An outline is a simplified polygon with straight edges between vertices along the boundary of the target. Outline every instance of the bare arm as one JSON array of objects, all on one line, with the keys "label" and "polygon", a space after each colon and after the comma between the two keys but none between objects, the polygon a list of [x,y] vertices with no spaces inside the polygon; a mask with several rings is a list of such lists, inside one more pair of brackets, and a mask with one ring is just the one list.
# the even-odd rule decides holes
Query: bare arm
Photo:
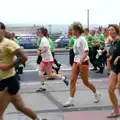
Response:
[{"label": "bare arm", "polygon": [[107,60],[107,66],[110,67],[110,63],[112,59],[112,56],[110,56]]},{"label": "bare arm", "polygon": [[20,65],[20,64],[24,64],[28,59],[27,57],[21,49],[18,49],[13,52],[13,54],[18,57],[17,58],[12,64],[10,64],[11,69],[13,67],[16,67]]},{"label": "bare arm", "polygon": [[88,52],[88,50],[84,52],[80,61],[81,64],[84,60],[85,60],[88,55],[89,50]]}]

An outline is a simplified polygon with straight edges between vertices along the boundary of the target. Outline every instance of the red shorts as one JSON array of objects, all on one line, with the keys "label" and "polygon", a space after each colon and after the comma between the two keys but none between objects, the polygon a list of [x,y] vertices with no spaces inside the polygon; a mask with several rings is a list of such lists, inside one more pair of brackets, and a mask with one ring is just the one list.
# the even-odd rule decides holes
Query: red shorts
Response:
[{"label": "red shorts", "polygon": [[52,61],[46,62],[42,61],[43,64],[46,65],[53,65],[55,63]]},{"label": "red shorts", "polygon": [[[81,63],[83,64],[80,65],[89,65],[89,61],[87,60]],[[77,64],[79,62],[74,62],[74,64]]]}]

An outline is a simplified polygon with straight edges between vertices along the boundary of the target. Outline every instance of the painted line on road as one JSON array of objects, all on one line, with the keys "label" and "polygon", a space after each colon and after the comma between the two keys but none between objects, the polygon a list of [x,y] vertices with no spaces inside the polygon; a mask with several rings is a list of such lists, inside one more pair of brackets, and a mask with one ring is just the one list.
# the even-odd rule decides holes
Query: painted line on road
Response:
[{"label": "painted line on road", "polygon": [[[21,83],[22,86],[27,85],[25,86],[36,85],[40,85],[40,82],[38,81],[34,82],[21,82]],[[63,82],[61,81],[57,81],[53,80],[55,81],[46,81],[45,84],[59,84]],[[90,80],[90,82],[103,82],[105,80],[101,79],[94,79]],[[84,83],[82,81],[78,81],[77,83]]]},{"label": "painted line on road", "polygon": [[[92,106],[88,107],[84,107],[86,106],[82,107],[84,106],[78,107],[74,106],[76,107],[69,107],[67,108],[63,107],[55,109],[51,109],[41,110],[35,110],[36,113],[54,113],[61,112],[59,113],[63,112],[62,113],[68,112],[72,112],[75,111],[73,112],[86,111],[98,111],[96,110],[101,111],[99,110],[103,111],[104,109],[104,111],[108,110],[106,111],[111,110],[113,109],[111,105],[109,106],[98,106],[100,107],[96,106],[94,106],[90,107]],[[18,114],[22,115],[21,112],[17,111],[18,112],[14,111],[16,112],[7,112],[6,115],[10,115],[13,114],[11,115],[17,114],[18,116]],[[117,119],[115,120],[120,120],[118,119]]]},{"label": "painted line on road", "polygon": [[[31,72],[36,72],[40,69],[35,69],[33,70],[24,70],[22,71],[28,73]],[[71,71],[72,70],[71,66],[70,68],[61,68],[60,71]],[[90,71],[92,68],[89,68]]]}]

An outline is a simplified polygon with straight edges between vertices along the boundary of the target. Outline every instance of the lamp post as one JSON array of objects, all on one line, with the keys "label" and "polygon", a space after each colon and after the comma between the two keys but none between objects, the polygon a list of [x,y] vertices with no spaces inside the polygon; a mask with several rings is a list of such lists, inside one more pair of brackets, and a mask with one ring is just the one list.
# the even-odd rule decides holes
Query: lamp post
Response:
[{"label": "lamp post", "polygon": [[89,9],[87,9],[87,27],[89,30]]},{"label": "lamp post", "polygon": [[51,27],[52,25],[50,23],[49,28],[49,34],[51,34]]}]

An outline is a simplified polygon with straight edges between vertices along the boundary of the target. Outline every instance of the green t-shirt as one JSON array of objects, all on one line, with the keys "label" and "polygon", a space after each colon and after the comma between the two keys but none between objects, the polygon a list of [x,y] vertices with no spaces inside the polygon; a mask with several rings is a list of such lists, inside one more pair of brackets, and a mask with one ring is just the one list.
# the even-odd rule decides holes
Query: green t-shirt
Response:
[{"label": "green t-shirt", "polygon": [[100,39],[95,35],[93,36],[92,37],[92,47],[98,46],[99,44],[99,42],[95,42],[93,41]]},{"label": "green t-shirt", "polygon": [[75,42],[76,37],[74,36],[70,38],[69,41],[69,47],[72,48],[73,48],[73,46]]},{"label": "green t-shirt", "polygon": [[15,38],[14,37],[14,41],[18,44],[19,44],[19,40]]},{"label": "green t-shirt", "polygon": [[36,38],[37,42],[37,47],[39,47],[40,46],[41,38],[37,36],[37,40]]},{"label": "green t-shirt", "polygon": [[100,34],[98,38],[99,38],[100,42],[100,46],[103,47],[105,46],[105,41],[104,34]]},{"label": "green t-shirt", "polygon": [[92,43],[91,43],[93,39],[93,38],[89,33],[86,37],[86,39],[88,43],[88,47],[92,47]]},{"label": "green t-shirt", "polygon": [[49,38],[50,48],[51,46],[51,52],[54,52],[55,47],[54,42],[54,41]]},{"label": "green t-shirt", "polygon": [[98,40],[98,37],[97,36],[93,36],[93,40]]}]

